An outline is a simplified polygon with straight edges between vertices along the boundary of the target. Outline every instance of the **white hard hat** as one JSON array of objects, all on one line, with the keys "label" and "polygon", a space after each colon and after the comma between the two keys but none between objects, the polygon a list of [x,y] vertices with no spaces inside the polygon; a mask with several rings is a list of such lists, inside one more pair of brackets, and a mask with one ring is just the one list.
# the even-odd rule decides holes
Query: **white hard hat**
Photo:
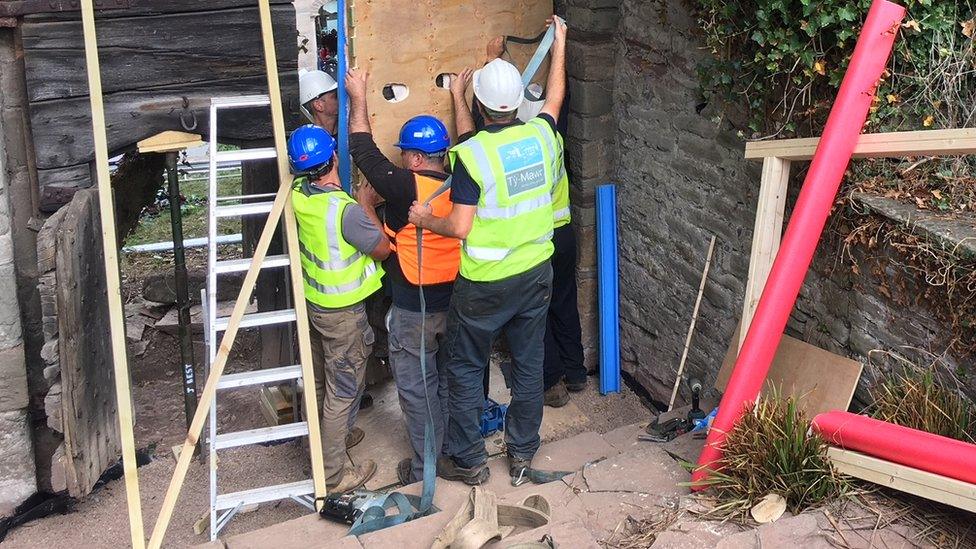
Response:
[{"label": "white hard hat", "polygon": [[524,98],[522,79],[519,71],[513,64],[501,59],[495,59],[480,69],[474,72],[473,79],[474,94],[485,107],[495,112],[512,112],[519,108]]},{"label": "white hard hat", "polygon": [[338,87],[336,80],[323,71],[317,70],[310,71],[302,68],[299,72],[300,96],[300,102],[303,105],[325,93],[336,90]]}]

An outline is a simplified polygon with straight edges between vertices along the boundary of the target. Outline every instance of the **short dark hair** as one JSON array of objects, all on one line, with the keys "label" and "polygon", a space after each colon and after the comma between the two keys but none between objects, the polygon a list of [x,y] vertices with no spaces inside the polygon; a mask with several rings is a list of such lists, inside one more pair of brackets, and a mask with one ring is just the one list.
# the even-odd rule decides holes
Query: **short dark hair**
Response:
[{"label": "short dark hair", "polygon": [[429,153],[422,151],[414,149],[403,149],[402,152],[410,152],[414,153],[419,154],[428,160],[435,158],[438,159],[442,159],[447,155],[447,150],[437,152],[433,153]]},{"label": "short dark hair", "polygon": [[517,114],[517,111],[513,111],[505,112],[493,110],[481,104],[485,117],[486,118],[492,121],[508,121],[514,119]]}]

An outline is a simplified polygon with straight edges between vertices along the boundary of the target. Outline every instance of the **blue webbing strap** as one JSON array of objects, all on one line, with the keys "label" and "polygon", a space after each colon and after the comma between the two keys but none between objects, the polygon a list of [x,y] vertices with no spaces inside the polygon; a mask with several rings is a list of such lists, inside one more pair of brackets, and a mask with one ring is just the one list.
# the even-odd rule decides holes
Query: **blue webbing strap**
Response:
[{"label": "blue webbing strap", "polygon": [[[379,504],[369,507],[350,529],[349,535],[358,536],[407,522],[430,514],[437,511],[433,504],[436,482],[436,468],[437,452],[434,446],[434,433],[433,418],[427,386],[426,341],[426,304],[422,276],[422,252],[423,230],[417,227],[418,285],[421,313],[420,362],[427,412],[424,437],[424,466],[422,495],[418,497],[397,492],[392,492]],[[452,179],[448,177],[446,181],[425,200],[425,206],[450,188]],[[398,508],[397,513],[389,516],[385,513],[394,507]]]}]

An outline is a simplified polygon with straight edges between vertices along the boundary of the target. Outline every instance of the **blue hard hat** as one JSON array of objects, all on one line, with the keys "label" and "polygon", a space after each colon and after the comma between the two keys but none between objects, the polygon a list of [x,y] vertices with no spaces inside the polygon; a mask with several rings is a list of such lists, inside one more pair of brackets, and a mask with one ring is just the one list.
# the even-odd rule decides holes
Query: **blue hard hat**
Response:
[{"label": "blue hard hat", "polygon": [[337,148],[336,140],[325,130],[312,124],[306,124],[296,129],[289,138],[287,146],[288,154],[293,170],[300,173],[312,171],[331,162]]},{"label": "blue hard hat", "polygon": [[399,142],[394,145],[404,150],[414,150],[429,154],[444,152],[450,147],[450,136],[445,125],[435,117],[430,115],[419,115],[407,121],[401,129]]}]

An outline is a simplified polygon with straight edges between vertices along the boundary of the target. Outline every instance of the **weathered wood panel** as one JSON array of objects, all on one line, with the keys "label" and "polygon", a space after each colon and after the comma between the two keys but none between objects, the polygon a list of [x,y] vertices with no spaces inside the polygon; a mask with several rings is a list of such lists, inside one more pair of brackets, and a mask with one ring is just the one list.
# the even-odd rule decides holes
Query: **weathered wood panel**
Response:
[{"label": "weathered wood panel", "polygon": [[[104,20],[116,18],[137,16],[144,17],[172,13],[188,13],[240,7],[253,7],[257,5],[257,0],[209,0],[204,2],[199,0],[128,0],[129,8],[100,9],[96,7],[96,21],[100,23]],[[28,15],[23,19],[27,22],[32,22],[58,20],[70,20],[79,18],[79,11],[73,12],[59,12],[43,13]],[[270,4],[290,4],[290,0],[269,0]]]},{"label": "weathered wood panel", "polygon": [[[354,64],[370,72],[368,95],[372,128],[383,153],[395,158],[396,149],[392,146],[403,123],[417,114],[432,114],[447,122],[452,121],[451,99],[448,90],[436,86],[435,79],[440,73],[455,73],[466,67],[479,68],[484,59],[486,43],[493,37],[503,35],[534,37],[544,28],[545,20],[554,12],[551,0],[512,0],[504,2],[474,2],[466,0],[430,0],[420,3],[397,0],[362,0],[356,2],[353,24],[353,46]],[[407,98],[397,103],[387,102],[382,95],[383,86],[391,83],[405,84],[410,89]],[[512,62],[523,69],[536,47],[511,44]],[[549,72],[544,65],[535,79],[540,81]]]},{"label": "weathered wood panel", "polygon": [[119,458],[120,450],[116,400],[113,395],[114,375],[111,367],[111,355],[105,278],[102,269],[102,251],[96,189],[86,189],[75,194],[57,232],[57,258],[56,262],[59,344],[62,391],[62,421],[65,440],[64,462],[68,490],[71,496],[80,497],[88,494],[102,472]]},{"label": "weathered wood panel", "polygon": [[[105,94],[131,90],[143,90],[166,86],[182,85],[261,75],[263,62],[257,9],[240,8],[196,13],[178,13],[149,17],[131,17],[99,21],[98,36],[103,90]],[[71,97],[87,96],[88,88],[84,60],[84,44],[80,20],[76,21],[28,23],[23,26],[23,35],[29,100],[33,102]],[[294,11],[290,5],[275,6],[272,12],[276,23],[275,41],[280,70],[285,71],[296,66]]]}]

